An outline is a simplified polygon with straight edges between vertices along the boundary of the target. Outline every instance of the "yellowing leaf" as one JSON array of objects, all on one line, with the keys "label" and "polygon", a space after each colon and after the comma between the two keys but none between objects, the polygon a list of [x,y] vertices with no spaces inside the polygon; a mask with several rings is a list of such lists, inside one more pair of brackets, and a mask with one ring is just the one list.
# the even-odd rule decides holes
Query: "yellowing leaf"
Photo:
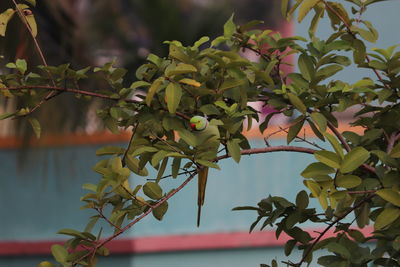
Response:
[{"label": "yellowing leaf", "polygon": [[1,36],[5,36],[6,28],[7,30],[7,25],[10,19],[11,19],[15,12],[16,11],[10,8],[11,9],[8,9],[2,13],[0,15],[0,34]]},{"label": "yellowing leaf", "polygon": [[362,147],[356,147],[347,154],[345,155],[341,165],[340,170],[343,173],[348,173],[355,170],[356,169],[361,165],[368,159],[370,154],[367,150]]},{"label": "yellowing leaf", "polygon": [[151,102],[155,94],[158,90],[162,84],[163,80],[163,78],[159,77],[161,78],[159,78],[153,82],[149,89],[145,99],[147,106],[150,106],[151,104]]},{"label": "yellowing leaf", "polygon": [[37,138],[40,138],[41,132],[41,128],[40,124],[38,120],[34,118],[29,118],[29,121],[35,134]]},{"label": "yellowing leaf", "polygon": [[182,95],[182,89],[180,85],[172,82],[170,82],[167,87],[166,90],[166,98],[168,110],[171,114],[175,114],[176,110],[179,105]]},{"label": "yellowing leaf", "polygon": [[335,178],[335,184],[340,187],[347,188],[352,188],[357,186],[361,184],[362,181],[360,177],[353,175],[341,175]]},{"label": "yellowing leaf", "polygon": [[394,158],[400,158],[400,142],[395,146],[394,146],[389,155]]},{"label": "yellowing leaf", "polygon": [[400,207],[400,196],[399,192],[395,191],[391,189],[383,189],[379,190],[375,193],[385,200],[395,205]]},{"label": "yellowing leaf", "polygon": [[374,226],[374,229],[377,230],[384,228],[389,225],[397,219],[400,215],[400,209],[396,208],[385,208],[378,216],[376,219]]},{"label": "yellowing leaf", "polygon": [[340,168],[341,160],[340,155],[339,157],[336,153],[329,151],[321,150],[323,151],[317,151],[314,153],[314,157],[319,161],[333,168]]},{"label": "yellowing leaf", "polygon": [[153,182],[147,182],[143,187],[143,191],[145,195],[152,199],[157,200],[161,198],[162,196],[162,190],[160,186],[157,183]]},{"label": "yellowing leaf", "polygon": [[169,77],[174,75],[185,74],[190,73],[197,72],[197,69],[192,65],[183,63],[179,63],[175,68],[167,70],[166,75]]},{"label": "yellowing leaf", "polygon": [[148,171],[144,166],[141,170],[140,167],[139,160],[136,158],[135,158],[128,154],[125,159],[126,164],[129,169],[136,174],[140,175],[141,176],[148,176]]},{"label": "yellowing leaf", "polygon": [[189,85],[196,87],[200,87],[201,85],[201,83],[195,80],[187,78],[185,78],[180,80],[179,79],[179,83],[181,83]]},{"label": "yellowing leaf", "polygon": [[337,155],[338,154],[342,159],[344,156],[343,149],[339,142],[337,140],[334,136],[330,134],[325,132],[324,135],[328,140],[330,144],[331,144],[334,149]]},{"label": "yellowing leaf", "polygon": [[291,93],[288,93],[287,95],[289,99],[289,100],[295,107],[297,109],[302,113],[305,114],[307,110],[307,108],[306,107],[298,96]]},{"label": "yellowing leaf", "polygon": [[320,0],[304,0],[299,8],[298,17],[298,22],[300,23],[309,12],[315,5],[317,5]]},{"label": "yellowing leaf", "polygon": [[239,163],[241,157],[240,148],[240,147],[237,141],[235,140],[228,140],[227,145],[228,151],[232,158],[238,163]]},{"label": "yellowing leaf", "polygon": [[310,180],[305,180],[304,183],[310,190],[313,196],[317,198],[319,197],[321,193],[321,189],[319,185],[315,182]]}]

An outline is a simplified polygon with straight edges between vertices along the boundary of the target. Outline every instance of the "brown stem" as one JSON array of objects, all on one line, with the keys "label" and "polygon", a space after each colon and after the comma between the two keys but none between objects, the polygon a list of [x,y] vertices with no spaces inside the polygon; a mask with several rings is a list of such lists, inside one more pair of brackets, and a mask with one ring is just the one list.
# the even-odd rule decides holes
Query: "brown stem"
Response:
[{"label": "brown stem", "polygon": [[[327,124],[329,128],[339,140],[347,152],[350,152],[351,150],[350,146],[349,145],[346,141],[343,136],[336,128],[332,123],[328,121],[328,124]],[[371,173],[376,174],[376,169],[373,167],[366,164],[363,164],[362,167]]]},{"label": "brown stem", "polygon": [[347,152],[348,152],[352,149],[350,147],[342,135],[331,122],[329,122],[329,120],[327,125],[329,128],[339,140]]},{"label": "brown stem", "polygon": [[[21,10],[18,6],[17,2],[14,0],[12,0],[21,19],[26,28],[30,34],[34,43],[35,47],[44,66],[48,66],[42,50],[27,20],[25,16]],[[28,116],[32,113],[44,103],[57,95],[62,92],[57,93],[53,91],[51,91],[34,107],[27,113],[21,116],[22,117]],[[49,75],[50,78],[53,85],[53,86],[57,86],[56,85],[53,78],[51,73],[47,70],[46,71]]]},{"label": "brown stem", "polygon": [[[34,89],[44,89],[63,92],[67,92],[80,94],[99,98],[106,99],[114,101],[118,101],[122,100],[128,103],[133,103],[141,105],[144,105],[144,103],[133,99],[125,99],[113,98],[107,95],[102,94],[73,88],[67,88],[54,86],[42,85],[23,85],[25,86],[8,87],[0,88],[0,90],[13,90]],[[178,112],[176,112],[176,116],[180,117],[186,120],[190,120],[190,117],[182,113]]]},{"label": "brown stem", "polygon": [[102,218],[109,224],[120,231],[121,231],[121,228],[116,225],[113,223],[103,214],[102,209],[98,208],[95,208],[96,212],[97,211],[101,218]]},{"label": "brown stem", "polygon": [[372,190],[356,191],[348,191],[345,193],[351,194],[349,195],[354,194],[365,194],[376,193],[374,192],[378,191],[378,189],[376,190]]},{"label": "brown stem", "polygon": [[132,132],[129,142],[128,147],[126,149],[124,154],[122,158],[122,165],[125,166],[126,164],[126,158],[128,154],[132,144],[136,131],[137,128],[139,123],[137,123],[133,126],[132,131]]},{"label": "brown stem", "polygon": [[328,231],[331,228],[337,223],[343,219],[349,214],[371,199],[376,195],[372,194],[362,200],[346,212],[342,215],[338,217],[325,228],[313,242],[311,245],[304,254],[302,258],[299,263],[296,264],[296,266],[301,266],[301,264],[305,261],[308,256],[312,251],[314,247],[320,240]]},{"label": "brown stem", "polygon": [[395,143],[400,137],[400,132],[396,134],[397,133],[393,132],[388,139],[387,151],[386,151],[388,155],[392,150],[393,148]]},{"label": "brown stem", "polygon": [[[272,147],[256,148],[250,149],[246,149],[241,151],[241,155],[247,155],[258,154],[274,152],[281,152],[285,151],[296,152],[311,154],[315,154],[316,150],[308,148],[303,147],[291,146],[276,146]],[[217,161],[232,157],[229,155],[223,155],[218,157],[213,161]]]}]

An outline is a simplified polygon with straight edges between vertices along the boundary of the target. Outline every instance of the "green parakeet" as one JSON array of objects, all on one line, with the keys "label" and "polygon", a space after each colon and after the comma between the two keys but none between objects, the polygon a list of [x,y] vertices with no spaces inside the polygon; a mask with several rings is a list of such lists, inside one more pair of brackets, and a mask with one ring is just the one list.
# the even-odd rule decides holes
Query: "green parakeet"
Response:
[{"label": "green parakeet", "polygon": [[[205,117],[199,116],[195,116],[190,119],[190,125],[196,138],[196,143],[195,147],[198,151],[197,152],[198,155],[201,155],[201,158],[207,160],[213,160],[217,155],[220,142],[219,138],[220,138],[218,127],[214,125],[210,125],[208,121]],[[197,225],[199,228],[200,222],[201,212],[201,208],[204,203],[206,183],[207,183],[208,173],[209,167],[204,167],[198,171],[198,210]]]}]

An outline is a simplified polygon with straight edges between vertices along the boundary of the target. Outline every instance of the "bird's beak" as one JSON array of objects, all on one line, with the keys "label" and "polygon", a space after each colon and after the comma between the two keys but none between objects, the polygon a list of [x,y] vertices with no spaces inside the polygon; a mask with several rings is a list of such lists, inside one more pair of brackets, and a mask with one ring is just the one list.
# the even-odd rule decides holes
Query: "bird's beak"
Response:
[{"label": "bird's beak", "polygon": [[190,126],[192,130],[195,130],[196,128],[196,124],[192,123],[191,122]]}]

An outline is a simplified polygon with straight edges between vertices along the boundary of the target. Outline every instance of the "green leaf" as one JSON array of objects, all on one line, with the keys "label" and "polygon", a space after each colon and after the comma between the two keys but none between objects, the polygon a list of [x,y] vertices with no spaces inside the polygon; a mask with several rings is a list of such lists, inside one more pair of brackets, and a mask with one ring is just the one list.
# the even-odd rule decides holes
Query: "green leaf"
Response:
[{"label": "green leaf", "polygon": [[383,199],[395,205],[400,207],[400,196],[399,192],[395,191],[391,189],[382,189],[380,190],[379,190],[375,193],[378,195]]},{"label": "green leaf", "polygon": [[395,145],[389,154],[389,156],[390,156],[394,158],[400,158],[400,142],[396,145]]},{"label": "green leaf", "polygon": [[238,140],[228,140],[227,142],[227,146],[229,154],[238,164],[240,161],[241,156],[239,143]]},{"label": "green leaf", "polygon": [[40,124],[38,120],[34,118],[29,118],[29,123],[30,123],[33,130],[37,138],[40,138],[41,132],[41,128]]},{"label": "green leaf", "polygon": [[292,93],[287,93],[289,100],[295,107],[297,109],[302,113],[305,114],[307,112],[307,108],[306,107],[298,96]]},{"label": "green leaf", "polygon": [[144,166],[141,170],[140,166],[139,162],[141,162],[136,158],[129,155],[130,154],[126,155],[125,161],[128,168],[134,173],[141,176],[147,176],[149,175],[148,171]]},{"label": "green leaf", "polygon": [[52,263],[48,261],[43,261],[39,263],[38,267],[55,267],[57,266]]},{"label": "green leaf", "polygon": [[196,159],[195,161],[200,164],[204,166],[214,168],[220,170],[220,166],[219,168],[218,164],[215,163],[210,161],[200,159]]},{"label": "green leaf", "polygon": [[351,254],[349,250],[344,246],[336,242],[331,242],[325,247],[329,250],[328,251],[339,254],[341,256],[346,259],[347,259],[351,258]]},{"label": "green leaf", "polygon": [[290,255],[297,242],[295,239],[290,239],[292,240],[288,240],[285,245],[284,250],[285,255],[288,256]]},{"label": "green leaf", "polygon": [[16,64],[15,64],[20,73],[23,74],[26,72],[27,68],[27,62],[23,59],[17,59],[16,62]]},{"label": "green leaf", "polygon": [[159,151],[152,156],[151,164],[154,168],[155,167],[159,164],[160,161],[164,159],[169,152],[167,151],[161,150]]},{"label": "green leaf", "polygon": [[177,157],[173,159],[171,174],[173,178],[176,178],[178,175],[181,163],[181,158],[177,158]]},{"label": "green leaf", "polygon": [[289,3],[289,0],[282,0],[281,3],[281,13],[283,17],[286,17],[287,12]]},{"label": "green leaf", "polygon": [[321,162],[333,168],[340,168],[341,160],[340,155],[339,157],[336,153],[329,151],[324,150],[320,151],[316,151],[314,154],[314,157]]},{"label": "green leaf", "polygon": [[301,22],[304,18],[315,5],[317,5],[320,0],[304,0],[299,8],[298,15],[298,23],[302,23]]},{"label": "green leaf", "polygon": [[308,195],[306,191],[303,190],[299,192],[296,197],[296,206],[299,207],[297,208],[302,210],[306,209],[309,203],[309,199]]},{"label": "green leaf", "polygon": [[166,98],[168,110],[171,114],[175,114],[177,107],[178,107],[181,100],[182,94],[182,89],[180,85],[176,83],[170,82],[167,87],[166,90]]},{"label": "green leaf", "polygon": [[335,172],[335,169],[332,168],[322,163],[318,162],[314,162],[307,166],[301,174],[304,178],[314,178],[315,176],[324,175],[330,174]]},{"label": "green leaf", "polygon": [[161,78],[156,79],[152,84],[149,89],[145,99],[147,106],[150,106],[153,98],[155,94],[161,86],[163,82],[164,78],[160,77]]},{"label": "green leaf", "polygon": [[316,123],[321,131],[324,132],[326,131],[327,124],[327,120],[326,120],[325,116],[318,112],[312,112],[310,116],[312,120]]},{"label": "green leaf", "polygon": [[202,106],[201,106],[199,110],[205,114],[208,115],[220,115],[220,112],[216,106],[211,104],[207,104]]},{"label": "green leaf", "polygon": [[203,44],[209,41],[211,39],[208,36],[204,36],[202,37],[197,41],[196,41],[192,47],[196,49],[197,49]]},{"label": "green leaf", "polygon": [[335,180],[335,184],[339,187],[347,188],[347,189],[356,187],[362,183],[362,179],[360,177],[353,175],[338,175]]},{"label": "green leaf", "polygon": [[318,70],[316,74],[316,76],[319,81],[322,80],[323,80],[332,76],[343,69],[343,67],[339,65],[331,65],[324,67]]},{"label": "green leaf", "polygon": [[3,120],[13,116],[14,114],[15,116],[15,112],[7,112],[0,115],[0,120]]},{"label": "green leaf", "polygon": [[228,89],[243,85],[245,82],[245,80],[243,79],[235,79],[231,78],[233,79],[226,79],[219,88],[218,91],[218,93],[221,93]]},{"label": "green leaf", "polygon": [[51,246],[51,250],[52,254],[57,261],[61,263],[63,263],[65,262],[68,255],[68,252],[65,247],[62,246],[58,244],[56,244]]},{"label": "green leaf", "polygon": [[224,37],[229,38],[234,34],[236,30],[236,26],[234,22],[233,21],[234,14],[232,14],[230,18],[228,20],[224,25]]},{"label": "green leaf", "polygon": [[353,51],[353,55],[354,61],[356,64],[360,64],[364,63],[366,56],[366,48],[365,44],[361,41],[357,39],[354,39],[352,43]]},{"label": "green leaf", "polygon": [[334,136],[330,134],[325,132],[324,135],[328,140],[330,144],[331,144],[334,149],[337,155],[338,154],[342,159],[344,156],[344,154],[342,146],[340,144]]},{"label": "green leaf", "polygon": [[301,120],[290,127],[287,136],[287,144],[289,144],[297,135],[303,126],[304,122],[304,118],[303,120]]},{"label": "green leaf", "polygon": [[148,146],[144,146],[140,147],[134,150],[132,154],[131,152],[131,156],[134,157],[138,155],[142,154],[146,152],[157,152],[158,150],[157,148]]},{"label": "green leaf", "polygon": [[160,221],[162,220],[164,216],[168,209],[168,205],[167,201],[166,201],[161,204],[161,205],[154,209],[153,209],[152,213],[155,218]]},{"label": "green leaf", "polygon": [[301,54],[298,60],[298,66],[301,73],[306,80],[311,81],[312,77],[313,78],[315,70],[314,69],[314,65],[311,59],[311,57],[305,54]]},{"label": "green leaf", "polygon": [[348,173],[355,170],[365,162],[369,158],[370,154],[367,150],[362,147],[356,147],[347,154],[345,155],[339,170],[343,173]]},{"label": "green leaf", "polygon": [[[23,4],[17,4],[18,8],[22,10],[22,14],[25,18],[32,33],[33,37],[36,37],[37,35],[37,26],[36,21],[32,12],[29,10],[27,5]],[[30,12],[27,12],[28,11]]]},{"label": "green leaf", "polygon": [[193,147],[196,147],[197,145],[197,140],[196,136],[195,136],[189,131],[185,129],[179,129],[178,131],[179,137],[183,139],[187,144]]},{"label": "green leaf", "polygon": [[149,87],[151,84],[149,82],[143,81],[135,81],[137,82],[133,82],[130,86],[131,89],[134,89],[142,87]]},{"label": "green leaf", "polygon": [[161,198],[162,198],[162,190],[160,186],[157,183],[153,182],[147,182],[143,187],[143,191],[145,195],[152,199],[157,200]]},{"label": "green leaf", "polygon": [[33,6],[36,6],[36,0],[24,0],[29,3]]},{"label": "green leaf", "polygon": [[379,230],[384,228],[388,226],[396,220],[400,215],[400,209],[391,207],[387,207],[389,208],[385,208],[378,216],[375,221],[374,228],[375,230]]},{"label": "green leaf", "polygon": [[166,72],[166,76],[170,77],[176,75],[185,74],[190,73],[197,72],[197,68],[192,65],[183,63],[179,63],[175,68],[171,69]]},{"label": "green leaf", "polygon": [[97,156],[108,155],[120,155],[124,153],[125,153],[125,149],[120,147],[110,146],[106,146],[101,148],[100,147],[97,151],[96,149],[96,154]]},{"label": "green leaf", "polygon": [[9,21],[12,17],[14,15],[15,11],[15,10],[10,8],[4,11],[4,12],[0,14],[0,34],[1,36],[5,36],[6,31],[7,27],[7,25]]}]

